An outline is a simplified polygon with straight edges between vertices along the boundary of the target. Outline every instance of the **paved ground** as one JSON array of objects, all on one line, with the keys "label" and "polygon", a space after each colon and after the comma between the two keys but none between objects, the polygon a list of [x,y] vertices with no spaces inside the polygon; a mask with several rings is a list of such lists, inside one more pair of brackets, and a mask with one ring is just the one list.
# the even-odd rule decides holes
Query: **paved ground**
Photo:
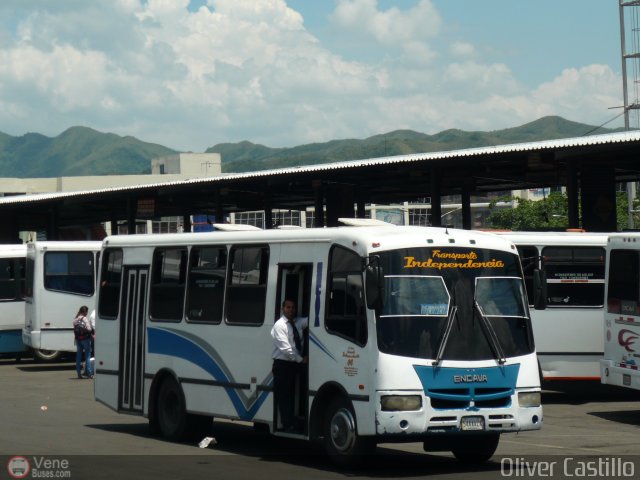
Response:
[{"label": "paved ground", "polygon": [[[541,431],[503,436],[494,460],[482,467],[463,467],[448,454],[425,454],[420,444],[378,446],[378,455],[356,470],[338,470],[331,466],[319,449],[306,443],[272,437],[257,433],[249,425],[239,422],[215,422],[211,434],[218,443],[206,449],[197,448],[197,439],[183,443],[168,442],[150,435],[144,418],[120,415],[93,400],[93,381],[76,379],[73,364],[41,365],[26,361],[19,363],[0,361],[0,478],[8,478],[8,461],[15,456],[25,456],[32,470],[26,478],[33,478],[34,471],[63,478],[161,479],[166,478],[273,479],[392,478],[484,479],[508,477],[529,478],[564,478],[570,475],[626,479],[627,475],[611,475],[617,466],[634,467],[633,477],[640,478],[640,458],[632,457],[640,451],[640,393],[606,388],[596,383],[566,386],[554,384],[544,392],[544,425]],[[600,462],[600,471],[593,475],[576,473],[582,462]]]}]

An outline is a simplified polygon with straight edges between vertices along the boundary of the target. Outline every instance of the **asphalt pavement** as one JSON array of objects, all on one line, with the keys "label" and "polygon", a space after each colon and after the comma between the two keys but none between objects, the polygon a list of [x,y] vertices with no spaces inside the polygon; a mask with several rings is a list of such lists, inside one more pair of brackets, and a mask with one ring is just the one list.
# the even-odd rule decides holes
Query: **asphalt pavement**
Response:
[{"label": "asphalt pavement", "polygon": [[[632,479],[640,476],[640,405],[640,392],[603,386],[595,382],[545,385],[543,396],[544,419],[541,431],[503,435],[496,454],[490,462],[481,466],[464,466],[447,453],[425,453],[420,443],[379,445],[376,456],[367,459],[360,467],[340,470],[331,464],[317,445],[293,440],[273,437],[255,430],[245,422],[216,421],[207,435],[213,439],[207,448],[199,448],[200,437],[179,443],[170,442],[150,434],[146,418],[119,414],[94,400],[92,379],[77,380],[73,363],[41,364],[30,361],[0,360],[0,478],[149,479],[179,478],[250,479],[266,479],[401,478],[476,479],[503,478],[629,478],[628,471],[633,468]],[[22,477],[23,468],[28,464],[29,472]]]}]

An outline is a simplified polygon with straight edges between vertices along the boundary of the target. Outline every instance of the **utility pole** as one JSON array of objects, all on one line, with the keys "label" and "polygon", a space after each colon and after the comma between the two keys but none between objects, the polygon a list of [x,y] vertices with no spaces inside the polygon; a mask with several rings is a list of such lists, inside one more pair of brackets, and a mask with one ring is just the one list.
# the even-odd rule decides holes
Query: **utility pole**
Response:
[{"label": "utility pole", "polygon": [[[623,84],[624,118],[625,131],[630,129],[629,113],[632,109],[637,111],[640,106],[638,99],[638,95],[640,68],[640,52],[637,48],[640,46],[638,33],[640,26],[638,24],[640,0],[619,0],[620,33],[621,43],[622,75]],[[636,186],[635,182],[628,182],[627,187],[628,213],[628,228],[634,228],[634,214],[633,203],[636,196]],[[630,12],[629,21],[631,29],[630,35],[631,43],[635,48],[631,52],[627,52],[626,41],[626,28],[625,11]],[[633,84],[634,100],[630,103],[628,90],[629,84],[629,75],[627,69],[627,62],[631,62],[633,76],[632,80]]]}]

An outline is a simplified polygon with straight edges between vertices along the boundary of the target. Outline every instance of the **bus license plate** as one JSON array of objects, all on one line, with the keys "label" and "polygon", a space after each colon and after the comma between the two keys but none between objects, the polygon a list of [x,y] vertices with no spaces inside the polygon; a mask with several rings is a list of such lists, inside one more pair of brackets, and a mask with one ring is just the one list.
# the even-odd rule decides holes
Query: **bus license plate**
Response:
[{"label": "bus license plate", "polygon": [[623,385],[626,386],[630,386],[631,384],[631,379],[630,374],[623,374]]},{"label": "bus license plate", "polygon": [[484,417],[480,416],[466,416],[461,418],[461,430],[466,431],[471,431],[484,430],[485,426]]}]

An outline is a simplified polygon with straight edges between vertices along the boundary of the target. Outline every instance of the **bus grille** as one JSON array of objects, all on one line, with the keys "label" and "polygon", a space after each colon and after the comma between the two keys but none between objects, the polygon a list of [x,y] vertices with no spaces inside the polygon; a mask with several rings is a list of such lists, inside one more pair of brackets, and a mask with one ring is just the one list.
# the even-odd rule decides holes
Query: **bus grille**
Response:
[{"label": "bus grille", "polygon": [[505,408],[511,406],[511,397],[514,391],[512,388],[472,388],[464,387],[457,389],[453,388],[441,389],[428,389],[425,394],[430,398],[432,407],[436,409],[464,409],[473,406],[480,408]]},{"label": "bus grille", "polygon": [[435,409],[464,409],[470,406],[470,401],[458,400],[460,401],[444,399],[432,398],[431,401],[431,406]]}]

